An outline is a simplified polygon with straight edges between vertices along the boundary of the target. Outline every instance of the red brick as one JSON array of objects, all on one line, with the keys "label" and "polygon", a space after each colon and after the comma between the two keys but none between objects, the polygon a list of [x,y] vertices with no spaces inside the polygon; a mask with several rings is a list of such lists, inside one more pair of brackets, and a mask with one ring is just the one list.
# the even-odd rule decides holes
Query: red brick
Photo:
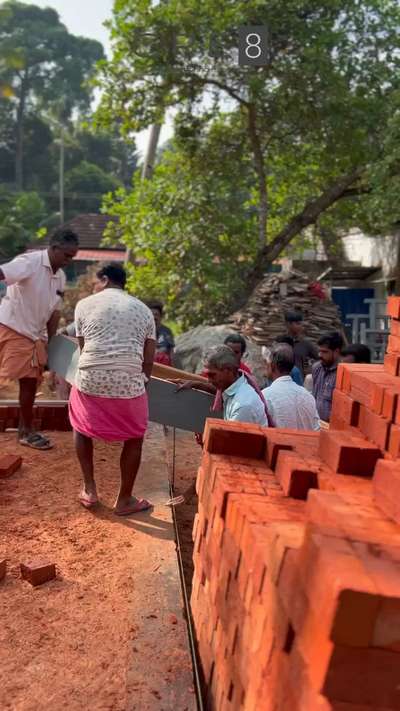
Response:
[{"label": "red brick", "polygon": [[398,336],[390,335],[388,339],[387,350],[388,353],[400,354],[400,339]]},{"label": "red brick", "polygon": [[298,455],[294,453],[285,451],[281,451],[278,456],[276,468],[276,475],[281,485],[285,495],[297,499],[306,499],[309,489],[318,487],[318,478],[317,471],[311,467]]},{"label": "red brick", "polygon": [[391,333],[393,336],[400,337],[400,320],[399,320],[392,318],[390,326]]},{"label": "red brick", "polygon": [[0,478],[6,478],[10,476],[14,473],[21,467],[22,463],[22,458],[18,456],[14,455],[4,455],[0,457]]},{"label": "red brick", "polygon": [[400,426],[392,424],[390,428],[389,441],[388,450],[390,455],[395,459],[400,458]]},{"label": "red brick", "polygon": [[25,564],[21,563],[20,565],[21,575],[23,579],[27,581],[33,586],[37,586],[56,578],[56,571],[55,564],[43,561],[36,560]]},{"label": "red brick", "polygon": [[387,308],[386,312],[388,316],[390,316],[395,319],[400,319],[400,297],[396,296],[390,296],[392,297],[388,297],[387,304]]},{"label": "red brick", "polygon": [[377,505],[388,516],[400,524],[400,462],[391,462],[386,460],[382,460],[377,463],[373,479],[373,494]]},{"label": "red brick", "polygon": [[340,494],[336,492],[324,492],[311,489],[305,507],[307,517],[311,524],[315,524],[317,528],[321,528],[327,535],[344,538],[350,541],[364,542],[386,547],[391,546],[397,549],[400,545],[400,528],[394,523],[384,516],[375,504],[366,502],[364,498],[352,496],[347,498],[347,494]]},{"label": "red brick", "polygon": [[343,372],[343,384],[341,389],[346,393],[350,393],[351,388],[352,384],[352,378],[353,374],[358,373],[363,374],[367,376],[373,374],[374,378],[378,373],[383,373],[384,369],[383,365],[377,364],[378,365],[368,364],[352,364],[344,363],[339,366]]},{"label": "red brick", "polygon": [[207,419],[204,434],[204,451],[214,454],[248,457],[255,459],[264,459],[266,442],[263,428],[257,425],[235,422]]},{"label": "red brick", "polygon": [[1,581],[5,578],[7,569],[7,563],[6,559],[0,559],[0,581]]},{"label": "red brick", "polygon": [[360,404],[344,393],[336,389],[333,395],[332,412],[331,419],[337,417],[344,421],[347,424],[354,426],[358,426]]},{"label": "red brick", "polygon": [[379,449],[372,444],[361,438],[354,437],[347,433],[341,431],[327,430],[320,431],[319,453],[321,458],[334,472],[342,474],[349,474],[357,476],[372,476],[377,460],[381,455]]},{"label": "red brick", "polygon": [[384,366],[385,372],[389,373],[390,375],[397,376],[399,375],[400,361],[400,356],[396,354],[391,354],[387,353],[384,357]]},{"label": "red brick", "polygon": [[273,470],[275,469],[278,455],[281,450],[294,451],[301,455],[312,456],[317,452],[319,439],[319,433],[279,428],[280,429],[270,429],[266,430],[266,438],[267,442],[266,449],[266,457],[267,465]]},{"label": "red brick", "polygon": [[389,443],[390,421],[379,415],[373,412],[363,405],[362,404],[360,411],[359,428],[361,433],[365,435],[369,440],[373,442],[382,450],[387,450]]},{"label": "red brick", "polygon": [[342,646],[336,646],[333,652],[326,679],[321,692],[329,699],[343,701],[356,704],[368,704],[372,710],[380,706],[389,709],[400,709],[400,692],[399,675],[400,661],[398,653],[380,649],[360,649]]}]

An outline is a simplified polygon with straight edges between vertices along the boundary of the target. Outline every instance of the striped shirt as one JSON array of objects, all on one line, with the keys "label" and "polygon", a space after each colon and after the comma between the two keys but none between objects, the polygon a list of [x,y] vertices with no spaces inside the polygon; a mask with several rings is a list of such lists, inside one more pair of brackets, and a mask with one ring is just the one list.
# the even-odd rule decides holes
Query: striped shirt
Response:
[{"label": "striped shirt", "polygon": [[331,413],[333,394],[336,384],[337,369],[338,365],[337,363],[328,368],[321,362],[317,362],[313,367],[312,373],[313,383],[313,394],[315,398],[320,419],[326,422],[329,422]]},{"label": "striped shirt", "polygon": [[268,409],[276,427],[283,428],[306,430],[320,430],[318,414],[314,397],[301,386],[297,385],[290,375],[279,377],[268,387],[263,390],[263,394],[267,403]]}]

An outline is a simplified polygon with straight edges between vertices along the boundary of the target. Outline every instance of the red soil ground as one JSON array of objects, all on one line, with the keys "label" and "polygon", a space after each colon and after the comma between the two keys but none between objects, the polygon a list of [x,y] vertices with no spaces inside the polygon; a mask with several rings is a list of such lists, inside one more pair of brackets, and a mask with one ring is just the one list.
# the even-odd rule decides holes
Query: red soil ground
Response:
[{"label": "red soil ground", "polygon": [[[70,433],[53,433],[56,449],[44,453],[15,446],[15,434],[0,435],[0,453],[19,453],[24,457],[23,468],[7,480],[0,480],[0,556],[8,559],[8,575],[0,585],[0,708],[5,711],[36,711],[40,708],[79,710],[86,709],[121,711],[129,709],[171,709],[170,705],[163,702],[158,688],[152,688],[153,674],[144,674],[140,684],[147,687],[148,695],[154,699],[155,706],[135,703],[138,683],[129,685],[129,671],[135,668],[135,640],[145,625],[163,624],[157,617],[157,599],[154,600],[155,614],[150,614],[147,621],[140,618],[141,599],[138,577],[144,569],[159,577],[157,585],[162,586],[162,572],[152,553],[169,525],[162,513],[150,521],[117,518],[112,511],[118,480],[119,447],[97,443],[95,456],[97,475],[102,502],[96,515],[83,509],[77,501],[80,482],[79,470],[72,449]],[[36,558],[55,561],[58,578],[36,589],[20,579],[19,564]],[[168,667],[162,670],[163,682],[174,684],[174,667],[182,670],[184,649],[180,647],[170,652]],[[150,467],[158,460],[165,461],[165,442],[150,433]],[[166,615],[165,625],[177,629],[176,616]],[[154,526],[152,533],[145,535],[149,523]],[[146,544],[147,539],[153,541],[153,549]]]}]

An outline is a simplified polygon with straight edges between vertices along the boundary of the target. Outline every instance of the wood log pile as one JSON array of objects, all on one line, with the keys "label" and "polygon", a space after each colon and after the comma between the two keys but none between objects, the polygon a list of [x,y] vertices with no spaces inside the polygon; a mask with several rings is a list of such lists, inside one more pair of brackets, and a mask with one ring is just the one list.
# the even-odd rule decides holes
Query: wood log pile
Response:
[{"label": "wood log pile", "polygon": [[236,328],[246,337],[260,345],[271,345],[277,335],[283,335],[286,331],[284,318],[285,312],[298,310],[302,312],[304,318],[305,334],[312,340],[317,341],[322,333],[329,331],[342,329],[338,307],[322,289],[321,285],[313,283],[306,275],[298,271],[291,271],[268,275],[255,289],[243,308],[232,316],[232,320]]}]

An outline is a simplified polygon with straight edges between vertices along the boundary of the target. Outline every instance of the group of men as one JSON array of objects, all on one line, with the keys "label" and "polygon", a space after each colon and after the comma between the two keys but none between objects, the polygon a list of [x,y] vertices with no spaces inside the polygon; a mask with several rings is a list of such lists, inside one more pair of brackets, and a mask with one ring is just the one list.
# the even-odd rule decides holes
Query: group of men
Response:
[{"label": "group of men", "polygon": [[[77,303],[75,315],[74,334],[79,341],[80,353],[76,382],[70,393],[69,408],[77,456],[81,467],[83,483],[79,498],[82,504],[89,508],[98,502],[93,466],[93,439],[124,442],[121,460],[121,484],[115,507],[115,514],[126,515],[150,508],[150,502],[131,495],[140,462],[143,438],[149,421],[146,389],[154,360],[170,364],[174,345],[172,332],[162,324],[163,309],[159,301],[146,305],[125,292],[126,276],[123,266],[110,264],[98,271],[91,296]],[[271,349],[264,350],[266,384],[261,390],[245,362],[246,340],[239,334],[230,334],[222,345],[207,353],[204,371],[208,383],[201,386],[215,395],[214,410],[222,411],[225,419],[286,428],[318,430],[321,420],[329,421],[338,364],[341,358],[348,360],[369,360],[368,350],[363,345],[344,349],[342,335],[337,332],[325,334],[318,340],[318,349],[303,335],[303,320],[301,312],[286,313],[287,333],[277,338]],[[22,445],[45,451],[53,446],[49,438],[33,429],[33,409],[37,388],[47,361],[47,343],[57,331],[65,285],[64,268],[77,256],[79,238],[73,231],[60,229],[52,235],[48,249],[26,252],[0,267],[0,282],[7,284],[7,292],[0,304],[0,380],[17,380],[19,384],[20,417],[18,441]],[[180,387],[199,387],[198,382],[188,381]]]}]

